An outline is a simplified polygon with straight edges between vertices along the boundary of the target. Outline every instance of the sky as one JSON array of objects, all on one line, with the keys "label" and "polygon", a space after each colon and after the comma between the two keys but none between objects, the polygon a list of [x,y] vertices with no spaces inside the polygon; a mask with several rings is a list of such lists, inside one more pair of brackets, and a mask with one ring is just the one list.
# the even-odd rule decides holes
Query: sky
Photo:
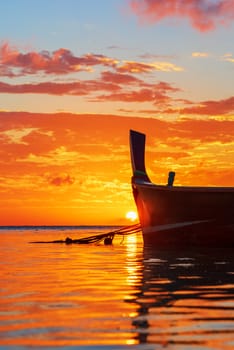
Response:
[{"label": "sky", "polygon": [[234,0],[9,0],[0,2],[1,21],[0,27],[0,225],[127,225],[126,212],[136,209],[131,190],[131,167],[129,151],[129,129],[146,133],[146,168],[152,181],[159,184],[166,184],[168,171],[176,171],[175,185],[216,186],[234,186]]}]

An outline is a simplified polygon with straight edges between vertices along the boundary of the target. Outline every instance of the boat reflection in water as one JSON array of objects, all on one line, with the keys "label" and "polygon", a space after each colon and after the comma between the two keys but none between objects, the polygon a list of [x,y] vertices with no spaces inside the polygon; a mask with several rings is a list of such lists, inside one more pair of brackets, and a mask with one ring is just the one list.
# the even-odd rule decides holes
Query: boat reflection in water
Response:
[{"label": "boat reflection in water", "polygon": [[136,311],[132,318],[132,324],[135,336],[132,344],[156,344],[162,348],[173,345],[173,349],[213,349],[230,349],[234,344],[234,321],[233,317],[234,305],[234,264],[232,255],[230,250],[192,251],[182,251],[178,252],[168,251],[158,251],[144,246],[142,261],[135,258],[135,270],[136,274],[135,281],[133,276],[134,265],[129,271],[134,292],[124,301],[136,305]]}]

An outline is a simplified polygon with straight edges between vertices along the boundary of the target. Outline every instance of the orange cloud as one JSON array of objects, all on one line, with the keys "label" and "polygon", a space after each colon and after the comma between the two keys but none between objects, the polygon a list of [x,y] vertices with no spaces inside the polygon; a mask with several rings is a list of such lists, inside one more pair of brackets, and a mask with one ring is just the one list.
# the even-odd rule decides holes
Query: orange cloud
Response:
[{"label": "orange cloud", "polygon": [[120,89],[117,84],[112,83],[110,82],[98,81],[87,80],[89,81],[77,82],[79,81],[73,82],[66,82],[62,83],[52,82],[34,83],[18,84],[11,84],[0,82],[0,93],[24,94],[31,93],[41,94],[62,95],[73,95],[80,96],[87,95],[93,92],[100,90],[112,91],[116,91]]},{"label": "orange cloud", "polygon": [[[180,115],[188,115],[188,114],[192,115],[196,114],[197,115],[207,115],[212,116],[227,115],[231,113],[234,113],[234,96],[232,96],[232,97],[218,101],[204,101],[194,105],[190,107],[182,108],[179,111]],[[174,113],[178,111],[171,109],[169,109],[164,111],[167,113]]]},{"label": "orange cloud", "polygon": [[56,176],[48,176],[47,179],[50,185],[57,186],[68,185],[72,185],[74,182],[75,181],[74,178],[67,174],[60,174]]},{"label": "orange cloud", "polygon": [[109,100],[113,101],[132,102],[151,102],[156,105],[163,105],[168,107],[168,105],[172,99],[168,94],[173,93],[180,91],[180,89],[166,82],[159,82],[156,84],[147,84],[142,81],[138,80],[137,81],[139,84],[138,88],[130,90],[128,86],[120,92],[116,92],[106,95],[100,95],[95,97],[94,101],[102,101]]},{"label": "orange cloud", "polygon": [[201,120],[181,120],[174,122],[150,118],[120,117],[113,115],[78,115],[66,113],[50,114],[40,114],[21,112],[0,112],[0,194],[1,198],[0,209],[3,214],[0,218],[0,224],[85,224],[90,223],[99,224],[118,224],[128,210],[134,205],[131,189],[131,169],[128,138],[129,129],[133,128],[147,134],[146,155],[147,168],[151,178],[158,183],[166,183],[169,170],[176,170],[176,184],[219,185],[233,185],[233,160],[234,134],[233,121]]},{"label": "orange cloud", "polygon": [[23,94],[28,93],[42,93],[46,94],[59,95],[70,94],[83,95],[87,94],[87,92],[84,85],[78,82],[70,83],[57,83],[53,82],[37,83],[15,84],[11,84],[0,82],[0,92],[3,93]]},{"label": "orange cloud", "polygon": [[125,85],[132,84],[141,84],[142,81],[134,76],[129,74],[115,73],[109,71],[105,71],[101,73],[101,80],[104,82],[111,82],[117,84],[127,84]]},{"label": "orange cloud", "polygon": [[5,43],[0,46],[0,73],[2,77],[7,77],[11,78],[28,75],[39,74],[37,73],[44,74],[64,75],[84,71],[91,71],[92,68],[96,66],[102,66],[111,68],[120,73],[135,73],[133,74],[148,73],[154,71],[181,71],[184,69],[169,62],[156,62],[150,63],[131,61],[120,61],[116,59],[99,54],[86,54],[82,56],[75,56],[70,50],[63,48],[58,49],[52,53],[48,51],[34,52],[35,51],[24,53],[20,52],[16,49],[14,49],[7,43]]},{"label": "orange cloud", "polygon": [[153,84],[147,83],[131,74],[126,74],[107,71],[103,71],[97,80],[90,80],[70,82],[46,82],[40,83],[12,84],[0,82],[0,93],[23,94],[31,93],[38,94],[85,96],[91,101],[99,102],[106,101],[144,102],[151,102],[155,104],[164,104],[165,108],[169,106],[171,101],[173,101],[169,94],[181,91],[178,87],[176,87],[169,83],[163,81]]},{"label": "orange cloud", "polygon": [[81,71],[88,70],[93,66],[99,65],[108,66],[116,66],[118,62],[117,60],[98,54],[88,54],[81,56],[75,56],[69,49],[61,48],[51,53],[49,51],[35,52],[22,53],[17,50],[12,48],[8,43],[5,43],[0,46],[0,55],[1,75],[4,76],[11,77],[29,74],[35,74],[40,73],[62,75]]},{"label": "orange cloud", "polygon": [[102,73],[100,78],[96,80],[89,80],[78,82],[68,82],[60,83],[52,82],[20,84],[11,84],[0,82],[0,93],[23,94],[33,93],[38,94],[63,95],[80,96],[85,96],[91,102],[102,102],[109,101],[122,102],[141,103],[148,102],[157,107],[156,109],[138,110],[138,113],[151,114],[157,115],[157,113],[166,114],[208,116],[218,117],[232,115],[234,111],[234,97],[218,100],[201,101],[197,103],[187,100],[175,98],[170,95],[181,91],[180,89],[164,81],[161,81],[155,84],[146,83],[142,80],[128,74],[115,73],[106,71]]},{"label": "orange cloud", "polygon": [[162,62],[144,63],[132,61],[125,61],[122,65],[118,65],[117,70],[117,71],[121,72],[140,73],[146,73],[154,71],[162,71],[166,72],[175,71],[183,71],[183,68],[169,62]]},{"label": "orange cloud", "polygon": [[37,129],[33,128],[20,128],[18,129],[14,128],[4,131],[0,132],[0,140],[1,138],[4,139],[5,137],[6,142],[9,143],[22,144],[26,144],[25,140],[24,142],[24,137],[31,133],[33,131]]},{"label": "orange cloud", "polygon": [[142,20],[152,23],[156,23],[167,18],[187,18],[191,23],[192,27],[202,32],[213,30],[220,25],[228,25],[234,18],[234,5],[233,1],[227,0],[219,0],[215,1],[203,0],[173,0],[161,1],[157,0],[153,1],[149,0],[131,0],[130,3],[131,10]]},{"label": "orange cloud", "polygon": [[157,89],[143,88],[136,91],[126,91],[104,95],[97,96],[93,101],[113,101],[132,102],[136,102],[140,103],[147,102],[151,102],[155,104],[156,105],[162,104],[166,104],[171,100],[169,96],[164,92],[166,91],[157,91]]},{"label": "orange cloud", "polygon": [[125,72],[138,73],[142,73],[149,72],[153,71],[153,67],[150,64],[137,62],[133,61],[126,61],[121,64],[123,65],[119,65],[117,69],[120,72]]}]

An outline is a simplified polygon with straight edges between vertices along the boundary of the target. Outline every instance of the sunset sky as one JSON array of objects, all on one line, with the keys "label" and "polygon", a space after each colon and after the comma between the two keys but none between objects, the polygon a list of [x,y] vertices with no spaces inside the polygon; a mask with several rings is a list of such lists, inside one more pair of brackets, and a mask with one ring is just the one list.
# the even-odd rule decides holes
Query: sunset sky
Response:
[{"label": "sunset sky", "polygon": [[147,133],[146,161],[149,177],[156,183],[163,184],[167,182],[167,173],[171,170],[176,171],[175,185],[189,185],[234,186],[234,0],[13,0],[1,1],[0,42],[0,216],[0,225],[53,225],[128,224],[125,216],[128,211],[136,210],[131,191],[131,167],[129,153],[129,128]]}]

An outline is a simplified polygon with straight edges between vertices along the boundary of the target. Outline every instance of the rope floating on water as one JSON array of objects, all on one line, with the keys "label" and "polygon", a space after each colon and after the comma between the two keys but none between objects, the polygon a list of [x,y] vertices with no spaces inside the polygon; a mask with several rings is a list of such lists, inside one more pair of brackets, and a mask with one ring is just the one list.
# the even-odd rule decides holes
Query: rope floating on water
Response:
[{"label": "rope floating on water", "polygon": [[122,236],[123,238],[128,235],[140,232],[141,230],[141,226],[139,223],[134,225],[126,226],[122,227],[116,230],[111,231],[106,233],[94,235],[91,236],[78,239],[73,239],[69,237],[68,237],[64,240],[43,241],[33,241],[28,243],[57,243],[74,244],[72,243],[78,244],[82,244],[99,243],[103,241],[105,245],[110,245],[116,235]]}]

